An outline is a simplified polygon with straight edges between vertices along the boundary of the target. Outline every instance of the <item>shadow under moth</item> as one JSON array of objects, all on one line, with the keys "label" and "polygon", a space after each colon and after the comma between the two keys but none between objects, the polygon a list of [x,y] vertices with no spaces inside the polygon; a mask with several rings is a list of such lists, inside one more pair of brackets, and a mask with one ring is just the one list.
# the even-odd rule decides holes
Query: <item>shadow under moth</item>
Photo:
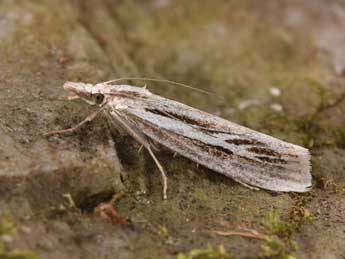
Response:
[{"label": "shadow under moth", "polygon": [[163,181],[163,198],[167,199],[167,178],[164,170],[153,151],[154,143],[157,142],[174,152],[210,169],[222,174],[248,187],[253,188],[257,187],[273,191],[290,192],[307,192],[311,186],[311,174],[310,155],[307,149],[258,132],[186,105],[154,94],[144,88],[127,85],[118,85],[113,83],[117,80],[100,83],[95,85],[78,82],[66,82],[63,87],[70,93],[69,99],[81,99],[92,105],[99,106],[98,110],[74,127],[69,129],[52,131],[45,135],[63,134],[76,131],[87,122],[91,121],[101,112],[107,113],[118,123],[136,140],[147,149],[160,171]]}]

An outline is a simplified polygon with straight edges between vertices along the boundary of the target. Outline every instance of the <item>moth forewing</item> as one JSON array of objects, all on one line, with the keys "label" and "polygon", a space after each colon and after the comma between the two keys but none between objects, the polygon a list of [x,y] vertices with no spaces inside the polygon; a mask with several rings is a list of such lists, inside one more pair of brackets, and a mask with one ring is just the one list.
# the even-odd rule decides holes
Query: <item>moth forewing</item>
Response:
[{"label": "moth forewing", "polygon": [[[164,98],[153,94],[145,88],[126,85],[113,85],[106,83],[101,83],[94,86],[87,84],[66,82],[64,88],[80,98],[91,104],[97,104],[115,120],[123,125],[127,131],[149,151],[162,174],[164,185],[163,195],[166,196],[166,178],[164,170],[151,150],[151,140],[155,141],[175,152],[210,169],[225,175],[247,186],[253,186],[275,191],[294,192],[305,192],[311,187],[310,160],[309,151],[304,148],[275,138],[236,124],[226,120],[175,101]],[[55,131],[55,133],[70,132],[71,128],[63,131]]]},{"label": "moth forewing", "polygon": [[275,191],[294,192],[306,192],[311,185],[310,162],[309,151],[302,147],[294,145],[236,124],[177,102],[152,94],[145,89],[144,93],[141,88],[127,86],[122,88],[127,92],[128,96],[115,97],[114,104],[126,104],[119,110],[125,120],[150,138],[177,153],[206,167],[232,178],[241,183]]}]

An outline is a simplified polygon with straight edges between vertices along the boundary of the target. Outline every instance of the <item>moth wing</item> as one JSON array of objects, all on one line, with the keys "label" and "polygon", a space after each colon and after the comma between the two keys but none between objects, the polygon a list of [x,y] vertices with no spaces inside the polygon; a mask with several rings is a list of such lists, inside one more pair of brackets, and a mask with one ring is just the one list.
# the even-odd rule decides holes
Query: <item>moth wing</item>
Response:
[{"label": "moth wing", "polygon": [[274,191],[295,192],[307,192],[311,185],[310,162],[310,155],[308,149],[292,144],[283,141],[236,124],[213,115],[193,108],[189,106],[152,94],[149,98],[143,98],[135,101],[128,99],[126,108],[121,111],[122,116],[129,123],[141,131],[147,136],[177,153],[204,166],[227,176],[241,183]]}]

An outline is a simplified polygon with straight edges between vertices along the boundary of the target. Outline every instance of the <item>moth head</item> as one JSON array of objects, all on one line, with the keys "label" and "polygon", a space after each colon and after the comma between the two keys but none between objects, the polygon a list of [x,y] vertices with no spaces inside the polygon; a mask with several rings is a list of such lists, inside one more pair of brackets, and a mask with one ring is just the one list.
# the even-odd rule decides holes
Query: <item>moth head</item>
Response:
[{"label": "moth head", "polygon": [[92,105],[99,105],[103,104],[104,100],[104,95],[99,87],[89,84],[78,82],[66,82],[63,86],[64,89],[69,92],[70,96],[68,97],[71,99],[81,99]]}]

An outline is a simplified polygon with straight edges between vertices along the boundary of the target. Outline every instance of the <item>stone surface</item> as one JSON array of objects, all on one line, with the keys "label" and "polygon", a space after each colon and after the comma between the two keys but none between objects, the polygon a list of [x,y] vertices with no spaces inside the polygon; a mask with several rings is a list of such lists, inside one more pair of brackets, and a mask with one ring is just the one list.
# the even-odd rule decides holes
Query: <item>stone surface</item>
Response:
[{"label": "stone surface", "polygon": [[[288,236],[281,237],[286,244],[292,241],[297,243],[297,249],[288,249],[289,253],[299,258],[341,258],[345,256],[344,240],[345,236],[345,179],[344,175],[345,119],[344,83],[342,54],[345,50],[342,28],[344,23],[345,5],[340,1],[216,1],[124,1],[106,0],[73,1],[63,0],[37,1],[1,0],[0,8],[0,211],[8,211],[17,225],[17,233],[9,245],[12,249],[21,248],[30,249],[42,258],[112,258],[116,253],[116,258],[175,258],[178,253],[222,243],[234,258],[256,258],[264,253],[262,246],[264,242],[240,237],[224,237],[214,234],[214,230],[232,231],[243,225],[267,233],[262,221],[272,209],[278,211],[283,221],[298,224]],[[221,116],[238,123],[312,149],[314,186],[310,193],[302,195],[249,190],[222,176],[163,150],[158,156],[167,170],[169,178],[169,199],[164,202],[161,197],[161,182],[159,173],[146,152],[138,153],[139,145],[129,137],[112,127],[105,117],[100,116],[77,133],[66,136],[43,137],[43,133],[56,129],[72,127],[95,109],[81,102],[71,102],[60,100],[65,94],[61,86],[67,80],[97,82],[125,76],[139,76],[164,78],[185,83],[223,96],[225,100],[168,85],[146,83],[151,91]],[[128,227],[114,226],[92,211],[99,203],[110,200],[113,195],[117,197],[114,203],[119,214],[131,221]],[[307,223],[295,216],[295,210],[311,213],[313,220]],[[249,100],[256,100],[256,104],[240,109],[241,104]],[[284,108],[279,113],[271,109],[272,103]],[[271,88],[279,88],[281,95],[270,95]],[[133,84],[144,86],[145,82],[129,81]]]}]

